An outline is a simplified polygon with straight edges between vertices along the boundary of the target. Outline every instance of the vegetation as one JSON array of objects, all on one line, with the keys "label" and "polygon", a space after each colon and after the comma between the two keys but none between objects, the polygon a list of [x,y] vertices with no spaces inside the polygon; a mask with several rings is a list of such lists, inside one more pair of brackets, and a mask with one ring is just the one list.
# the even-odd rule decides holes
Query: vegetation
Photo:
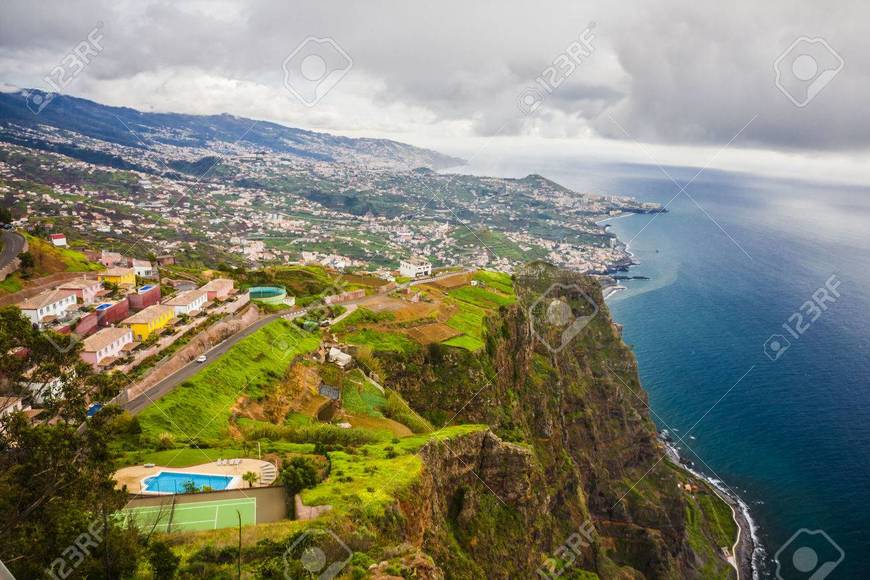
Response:
[{"label": "vegetation", "polygon": [[255,399],[263,396],[265,388],[279,380],[295,357],[318,347],[319,337],[303,332],[294,325],[282,319],[277,319],[242,340],[229,351],[155,404],[147,408],[139,417],[143,432],[147,436],[156,436],[162,432],[172,433],[177,439],[217,438],[224,434],[235,401],[244,394]]},{"label": "vegetation", "polygon": [[[86,422],[86,401],[110,396],[118,391],[118,384],[93,373],[90,366],[78,362],[78,345],[66,337],[54,335],[50,341],[46,334],[34,330],[16,308],[2,308],[0,312],[0,376],[5,378],[6,388],[21,396],[27,396],[23,371],[29,370],[29,383],[47,385],[50,378],[59,377],[63,397],[52,397],[45,386],[42,394],[47,397],[45,415],[56,419],[51,423],[33,423],[22,413],[5,414],[0,420],[0,526],[3,530],[0,557],[16,577],[23,578],[42,577],[47,566],[62,576],[74,569],[81,575],[93,578],[113,578],[130,575],[136,568],[141,544],[135,530],[120,527],[109,517],[125,503],[124,493],[114,487],[109,442],[127,431],[131,424],[121,419],[118,409],[107,407]],[[99,549],[82,554],[68,549],[81,534],[97,535],[103,540]],[[25,357],[12,355],[20,346],[28,350]]]},{"label": "vegetation", "polygon": [[371,329],[363,329],[347,335],[344,339],[350,344],[362,346],[368,346],[377,352],[411,353],[419,349],[419,345],[412,341],[404,335],[395,332],[383,331],[378,331]]}]

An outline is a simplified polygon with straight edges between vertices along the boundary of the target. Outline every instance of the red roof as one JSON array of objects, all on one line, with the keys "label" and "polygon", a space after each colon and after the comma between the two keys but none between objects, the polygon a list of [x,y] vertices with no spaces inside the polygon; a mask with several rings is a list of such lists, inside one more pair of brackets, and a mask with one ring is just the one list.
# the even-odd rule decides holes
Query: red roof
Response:
[{"label": "red roof", "polygon": [[49,235],[50,239],[65,239],[65,234],[51,234]]}]

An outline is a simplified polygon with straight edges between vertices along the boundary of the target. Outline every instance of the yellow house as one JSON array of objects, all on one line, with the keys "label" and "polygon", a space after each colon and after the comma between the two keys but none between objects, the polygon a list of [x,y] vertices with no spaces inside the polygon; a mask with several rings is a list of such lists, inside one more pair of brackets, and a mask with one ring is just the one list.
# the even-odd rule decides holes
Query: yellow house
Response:
[{"label": "yellow house", "polygon": [[136,340],[144,341],[153,333],[159,332],[169,324],[173,319],[175,314],[174,307],[157,304],[148,307],[122,321],[121,324],[125,325],[130,327]]},{"label": "yellow house", "polygon": [[132,268],[111,268],[98,274],[98,277],[101,282],[107,282],[119,285],[135,285],[135,270]]}]

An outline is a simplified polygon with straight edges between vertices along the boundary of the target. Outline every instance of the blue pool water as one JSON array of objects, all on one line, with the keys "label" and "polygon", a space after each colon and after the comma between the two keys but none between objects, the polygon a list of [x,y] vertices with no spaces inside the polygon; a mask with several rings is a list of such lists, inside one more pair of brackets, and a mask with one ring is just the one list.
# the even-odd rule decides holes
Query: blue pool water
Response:
[{"label": "blue pool water", "polygon": [[191,482],[195,485],[197,490],[202,490],[204,486],[209,486],[213,490],[223,490],[227,488],[233,478],[232,476],[211,475],[192,473],[168,472],[160,472],[159,474],[146,478],[144,481],[143,491],[166,493],[184,493],[186,482]]}]

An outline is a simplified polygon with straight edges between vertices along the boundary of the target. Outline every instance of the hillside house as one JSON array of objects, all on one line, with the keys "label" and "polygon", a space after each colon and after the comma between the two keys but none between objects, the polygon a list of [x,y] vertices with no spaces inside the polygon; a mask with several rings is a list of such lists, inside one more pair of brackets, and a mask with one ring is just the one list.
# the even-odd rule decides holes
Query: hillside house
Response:
[{"label": "hillside house", "polygon": [[190,291],[182,292],[174,297],[164,301],[164,305],[171,306],[174,310],[176,316],[185,315],[191,315],[201,310],[205,305],[207,301],[207,292],[200,290],[192,290]]},{"label": "hillside house", "polygon": [[65,234],[60,233],[56,234],[50,234],[49,238],[52,244],[56,247],[67,247],[67,240]]},{"label": "hillside house", "polygon": [[92,304],[96,302],[98,297],[102,294],[103,290],[101,282],[97,280],[82,278],[64,282],[57,286],[57,290],[64,290],[72,292],[75,294],[79,302],[86,305]]},{"label": "hillside house", "polygon": [[131,268],[126,268],[114,267],[98,274],[98,277],[100,281],[114,284],[119,286],[126,285],[130,286],[135,285],[135,271]]},{"label": "hillside house", "polygon": [[42,292],[17,304],[22,313],[30,319],[32,323],[41,326],[46,323],[62,318],[67,312],[76,306],[77,298],[75,293],[67,290],[54,289]]},{"label": "hillside house", "polygon": [[158,333],[169,325],[175,317],[175,313],[173,307],[159,304],[150,306],[122,321],[123,326],[129,326],[135,339],[141,341],[147,340],[153,334]]},{"label": "hillside house", "polygon": [[234,289],[234,283],[232,279],[217,278],[204,285],[198,290],[207,292],[207,298],[209,301],[217,299],[222,300],[227,299]]},{"label": "hillside house", "polygon": [[400,275],[404,277],[413,278],[417,278],[431,275],[432,271],[432,266],[427,260],[417,257],[412,257],[411,259],[400,261]]},{"label": "hillside house", "polygon": [[103,329],[83,341],[80,356],[84,362],[97,366],[111,361],[121,354],[127,345],[133,344],[133,334],[131,328],[119,327],[114,327]]}]

